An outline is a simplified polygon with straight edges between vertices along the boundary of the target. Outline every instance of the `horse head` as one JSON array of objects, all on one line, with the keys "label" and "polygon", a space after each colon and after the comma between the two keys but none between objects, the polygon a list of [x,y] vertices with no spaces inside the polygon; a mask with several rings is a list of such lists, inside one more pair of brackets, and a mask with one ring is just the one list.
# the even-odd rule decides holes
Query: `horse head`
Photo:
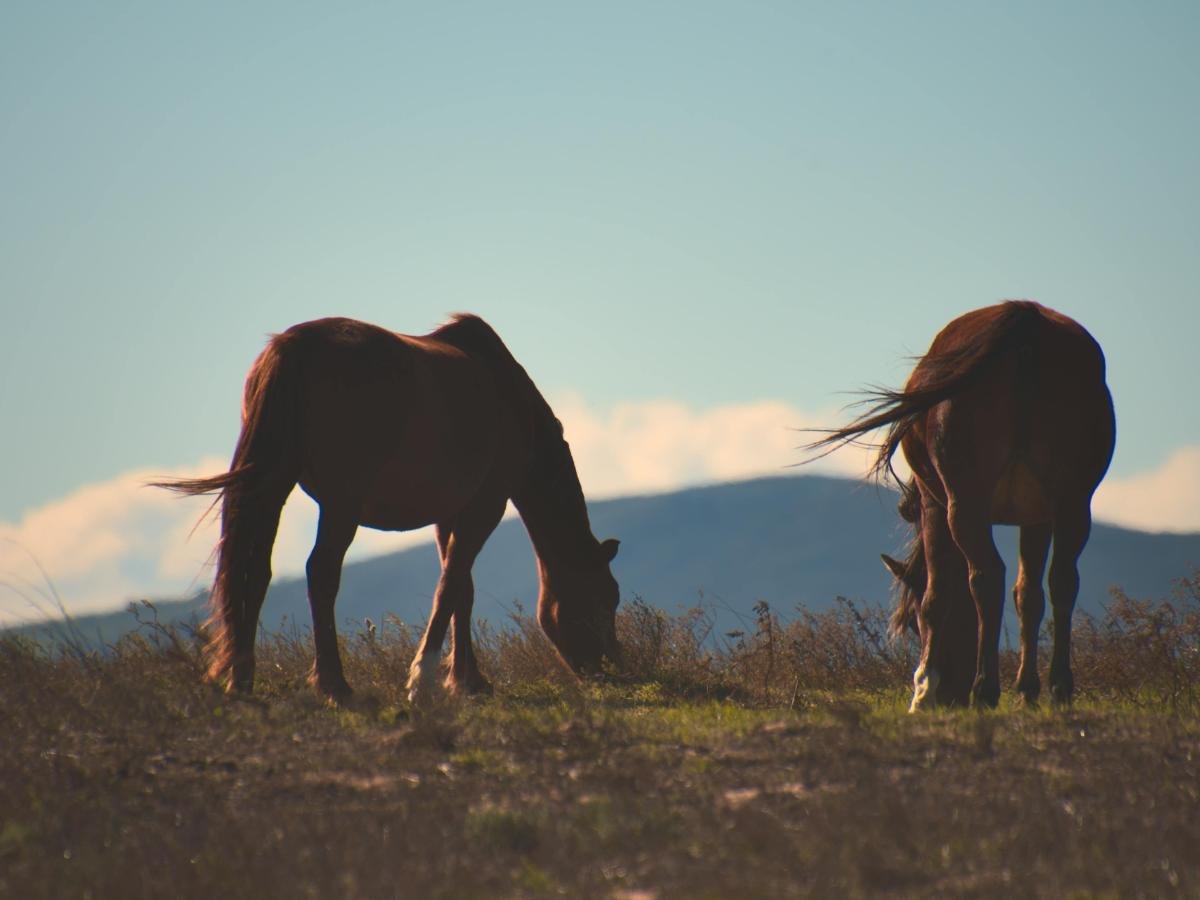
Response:
[{"label": "horse head", "polygon": [[619,541],[609,539],[596,543],[594,551],[578,562],[557,564],[550,569],[543,567],[538,608],[539,623],[569,667],[579,675],[601,674],[606,659],[615,666],[620,664],[615,619],[619,598],[618,585],[610,570],[610,564],[617,552]]},{"label": "horse head", "polygon": [[923,548],[918,537],[908,561],[902,562],[882,553],[881,559],[900,586],[900,593],[896,607],[891,618],[890,629],[896,636],[909,629],[915,634],[920,635],[917,615],[926,587],[926,568]]}]

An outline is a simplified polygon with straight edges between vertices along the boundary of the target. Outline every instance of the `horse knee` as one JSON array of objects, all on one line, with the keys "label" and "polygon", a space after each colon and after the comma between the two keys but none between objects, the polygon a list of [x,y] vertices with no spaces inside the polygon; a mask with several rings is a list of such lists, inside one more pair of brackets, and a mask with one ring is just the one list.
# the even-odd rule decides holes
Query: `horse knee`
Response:
[{"label": "horse knee", "polygon": [[1048,576],[1048,584],[1050,591],[1052,605],[1057,612],[1062,606],[1067,605],[1073,606],[1078,592],[1080,581],[1077,564],[1073,562],[1069,563],[1052,563]]},{"label": "horse knee", "polygon": [[1021,618],[1022,624],[1030,623],[1039,624],[1045,613],[1045,594],[1040,584],[1036,585],[1019,580],[1013,591],[1014,604]]}]

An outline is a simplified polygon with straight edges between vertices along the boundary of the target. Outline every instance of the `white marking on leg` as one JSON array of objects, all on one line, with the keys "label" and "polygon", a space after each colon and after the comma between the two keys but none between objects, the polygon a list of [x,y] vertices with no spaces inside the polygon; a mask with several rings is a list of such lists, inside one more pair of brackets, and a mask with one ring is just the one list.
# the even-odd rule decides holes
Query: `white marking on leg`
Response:
[{"label": "white marking on leg", "polygon": [[440,664],[440,658],[438,654],[429,653],[415,658],[410,668],[408,683],[408,697],[410,704],[417,705],[431,699],[438,686],[437,674]]},{"label": "white marking on leg", "polygon": [[913,713],[927,706],[936,703],[936,690],[940,679],[940,675],[935,667],[927,667],[923,662],[916,670],[913,677],[914,687],[914,693],[909,712]]}]

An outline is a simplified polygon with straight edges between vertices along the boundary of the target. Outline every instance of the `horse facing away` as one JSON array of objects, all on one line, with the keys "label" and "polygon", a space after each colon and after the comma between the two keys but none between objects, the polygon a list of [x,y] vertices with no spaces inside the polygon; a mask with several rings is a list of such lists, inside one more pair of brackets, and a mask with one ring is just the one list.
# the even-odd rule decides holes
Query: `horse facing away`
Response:
[{"label": "horse facing away", "polygon": [[453,623],[448,689],[470,693],[491,692],[472,650],[470,619],[473,602],[472,565],[512,499],[524,522],[536,552],[540,581],[537,619],[565,662],[579,674],[599,671],[605,658],[617,661],[615,614],[620,592],[608,566],[619,547],[617,540],[598,541],[591,532],[585,501],[562,427],[533,383],[489,325],[474,315],[458,315],[426,337],[407,336],[346,318],[330,318],[299,324],[272,338],[250,369],[245,385],[241,433],[228,471],[212,477],[156,483],[185,495],[217,494],[221,504],[221,533],[211,605],[210,678],[241,692],[253,690],[254,646],[260,611],[271,576],[270,557],[282,507],[296,483],[320,505],[317,537],[306,567],[315,649],[311,683],[330,700],[343,701],[350,695],[338,651],[334,607],[344,557],[359,526],[406,531],[434,523],[442,571],[433,600],[432,613],[412,663],[408,684],[410,699],[417,700],[433,688],[446,632]]},{"label": "horse facing away", "polygon": [[1028,704],[1036,703],[1040,690],[1037,662],[1038,635],[1045,608],[1042,580],[1052,539],[1054,548],[1048,575],[1054,621],[1050,684],[1053,701],[1069,704],[1074,690],[1070,662],[1071,617],[1079,587],[1077,562],[1090,533],[1092,495],[1106,472],[1115,446],[1115,419],[1101,347],[1083,327],[1066,316],[1032,301],[1010,301],[967,313],[947,324],[917,363],[903,391],[873,391],[875,402],[862,417],[809,446],[834,449],[885,425],[888,429],[873,466],[877,477],[887,476],[896,450],[901,447],[914,476],[901,490],[900,515],[916,527],[907,561],[883,559],[899,582],[900,596],[891,621],[894,634],[913,627],[923,647],[914,678],[913,711],[929,705],[997,705],[1000,692],[998,662],[1005,568],[992,539],[992,524],[1019,525],[1019,571],[1013,594],[1020,620],[1021,654],[1016,687]]}]

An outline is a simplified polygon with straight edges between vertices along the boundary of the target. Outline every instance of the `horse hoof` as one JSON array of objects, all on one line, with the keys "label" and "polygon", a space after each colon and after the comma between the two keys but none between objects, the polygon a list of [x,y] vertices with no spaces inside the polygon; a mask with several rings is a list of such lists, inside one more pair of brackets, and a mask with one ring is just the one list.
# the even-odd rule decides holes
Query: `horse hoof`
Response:
[{"label": "horse hoof", "polygon": [[1000,693],[999,686],[995,685],[982,684],[974,687],[971,693],[971,705],[978,709],[993,709],[999,706]]},{"label": "horse hoof", "polygon": [[[226,692],[232,694],[249,695],[253,693],[255,677],[253,672],[248,674],[242,673],[232,673],[225,687]],[[219,675],[214,681],[219,684],[220,680]]]},{"label": "horse hoof", "polygon": [[414,707],[427,706],[432,702],[440,687],[437,675],[440,665],[440,661],[437,657],[430,655],[423,658],[415,659],[410,668],[409,677],[407,684],[409,704]]},{"label": "horse hoof", "polygon": [[437,682],[422,682],[410,686],[407,694],[410,710],[428,710],[438,707],[448,695]]},{"label": "horse hoof", "polygon": [[1040,690],[1041,686],[1039,681],[1018,681],[1017,686],[1017,691],[1023,706],[1027,708],[1032,709],[1037,707],[1040,695]]},{"label": "horse hoof", "polygon": [[920,665],[916,671],[913,678],[914,690],[909,712],[914,713],[937,705],[937,691],[940,681],[940,674],[936,668],[931,666]]},{"label": "horse hoof", "polygon": [[458,679],[451,675],[446,679],[445,688],[449,693],[460,696],[484,696],[489,697],[494,695],[494,688],[491,682],[481,675],[471,676]]},{"label": "horse hoof", "polygon": [[1073,692],[1069,689],[1052,686],[1051,691],[1051,699],[1052,705],[1059,708],[1063,708],[1071,706],[1073,697]]},{"label": "horse hoof", "polygon": [[354,693],[351,687],[344,680],[326,685],[318,680],[314,682],[314,687],[318,695],[328,703],[335,706],[346,706],[352,700]]}]

